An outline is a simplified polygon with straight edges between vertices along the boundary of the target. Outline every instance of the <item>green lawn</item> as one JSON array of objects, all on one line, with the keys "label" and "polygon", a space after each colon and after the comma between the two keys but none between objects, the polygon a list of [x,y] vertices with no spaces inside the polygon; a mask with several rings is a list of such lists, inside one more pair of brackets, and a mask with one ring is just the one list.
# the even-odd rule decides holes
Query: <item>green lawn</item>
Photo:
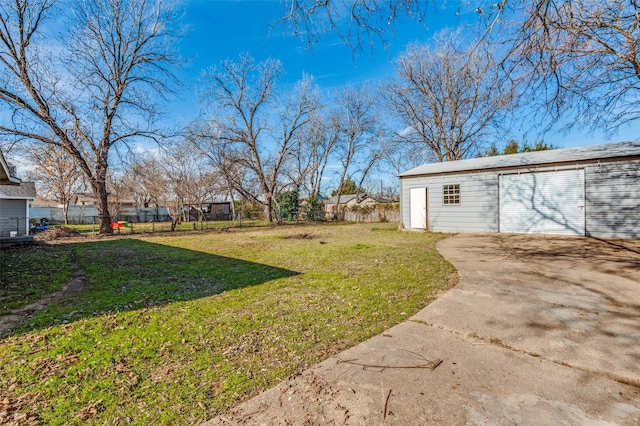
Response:
[{"label": "green lawn", "polygon": [[[242,227],[266,226],[270,225],[268,222],[256,220],[245,220],[239,221],[221,221],[183,222],[177,225],[175,231],[213,230]],[[140,233],[171,232],[171,222],[152,222],[130,223],[127,222],[125,227],[113,230],[116,235],[123,235]],[[75,229],[81,233],[86,234],[99,234],[99,224],[95,224],[79,224],[57,225],[51,225],[52,229],[58,227],[63,226]]]},{"label": "green lawn", "polygon": [[68,252],[59,247],[51,246],[38,246],[26,249],[22,248],[0,251],[0,315],[4,315],[13,309],[19,308],[29,304],[47,294],[60,289],[71,277],[70,257]]},{"label": "green lawn", "polygon": [[[346,224],[245,229],[219,233],[91,240],[58,246],[54,250],[70,254],[87,273],[87,289],[81,296],[38,313],[24,323],[22,330],[0,342],[0,411],[49,424],[192,424],[203,421],[272,386],[279,381],[376,334],[414,314],[432,300],[435,292],[449,287],[454,269],[435,251],[435,243],[446,235],[398,232],[393,224]],[[48,276],[66,276],[66,269]]]}]

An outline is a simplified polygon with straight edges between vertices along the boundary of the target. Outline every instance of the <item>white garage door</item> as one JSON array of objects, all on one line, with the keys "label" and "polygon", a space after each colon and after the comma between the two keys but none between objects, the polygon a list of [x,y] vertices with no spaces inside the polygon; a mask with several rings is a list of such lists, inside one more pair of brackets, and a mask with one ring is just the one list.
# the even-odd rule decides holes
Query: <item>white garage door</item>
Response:
[{"label": "white garage door", "polygon": [[427,198],[427,188],[412,188],[410,191],[410,227],[413,229],[427,229],[427,206],[426,202]]},{"label": "white garage door", "polygon": [[548,172],[528,173],[504,175],[500,176],[499,208],[500,220],[500,232],[527,233],[543,233],[573,235],[585,235],[585,211],[584,169]]}]

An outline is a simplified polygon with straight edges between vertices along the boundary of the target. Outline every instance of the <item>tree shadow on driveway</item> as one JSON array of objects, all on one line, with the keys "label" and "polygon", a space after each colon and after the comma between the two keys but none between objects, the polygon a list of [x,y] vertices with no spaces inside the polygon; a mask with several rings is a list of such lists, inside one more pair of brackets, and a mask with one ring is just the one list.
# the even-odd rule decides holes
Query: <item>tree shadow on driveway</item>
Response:
[{"label": "tree shadow on driveway", "polygon": [[[450,293],[454,295],[425,321],[436,323],[443,322],[452,329],[498,339],[507,346],[560,363],[610,377],[625,383],[640,385],[637,374],[637,361],[640,357],[640,240],[600,240],[592,238],[521,234],[469,234],[442,241],[450,254],[446,256],[458,269],[461,275],[460,285]],[[447,312],[454,311],[466,314],[447,318]]]}]

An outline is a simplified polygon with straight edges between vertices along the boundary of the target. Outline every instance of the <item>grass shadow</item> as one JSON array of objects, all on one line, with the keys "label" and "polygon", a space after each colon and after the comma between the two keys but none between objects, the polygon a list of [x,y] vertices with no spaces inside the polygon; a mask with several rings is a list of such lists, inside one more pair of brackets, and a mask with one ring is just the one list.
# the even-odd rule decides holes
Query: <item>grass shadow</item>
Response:
[{"label": "grass shadow", "polygon": [[119,239],[91,242],[68,243],[61,246],[70,254],[75,283],[65,288],[58,297],[34,312],[25,311],[23,318],[1,337],[6,337],[26,331],[39,329],[54,325],[70,323],[85,318],[98,316],[110,312],[121,312],[165,305],[171,303],[203,298],[229,290],[258,285],[274,280],[298,275],[298,272],[253,262],[134,239]]}]

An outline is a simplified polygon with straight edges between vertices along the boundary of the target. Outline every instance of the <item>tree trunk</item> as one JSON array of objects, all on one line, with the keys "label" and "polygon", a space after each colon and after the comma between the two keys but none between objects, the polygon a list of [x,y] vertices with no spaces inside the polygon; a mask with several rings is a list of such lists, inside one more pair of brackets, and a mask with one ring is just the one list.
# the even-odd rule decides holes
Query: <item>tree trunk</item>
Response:
[{"label": "tree trunk", "polygon": [[233,194],[231,190],[229,191],[230,209],[232,220],[235,220],[236,218],[235,203],[233,198]]},{"label": "tree trunk", "polygon": [[272,196],[269,194],[265,194],[265,197],[266,201],[264,207],[264,214],[265,218],[268,222],[272,222],[273,220],[273,214],[272,209],[273,203]]},{"label": "tree trunk", "polygon": [[334,213],[333,211],[334,216],[334,220],[338,221],[342,220],[339,217],[339,211],[341,195],[341,190],[342,186],[340,186],[340,189],[337,195],[336,203],[334,207]]},{"label": "tree trunk", "polygon": [[95,186],[94,191],[97,198],[97,205],[99,217],[100,231],[100,235],[108,235],[113,233],[111,226],[111,216],[108,209],[108,193],[106,187],[106,183],[104,180],[101,182],[95,182]]},{"label": "tree trunk", "polygon": [[334,220],[339,220],[339,205],[341,197],[347,170],[350,160],[350,156],[348,156],[347,159],[347,166],[344,167],[340,178],[340,182],[337,191],[337,197],[335,206],[333,214],[334,214]]},{"label": "tree trunk", "polygon": [[68,214],[69,204],[67,203],[63,203],[63,207],[64,223],[66,225],[68,225]]}]

